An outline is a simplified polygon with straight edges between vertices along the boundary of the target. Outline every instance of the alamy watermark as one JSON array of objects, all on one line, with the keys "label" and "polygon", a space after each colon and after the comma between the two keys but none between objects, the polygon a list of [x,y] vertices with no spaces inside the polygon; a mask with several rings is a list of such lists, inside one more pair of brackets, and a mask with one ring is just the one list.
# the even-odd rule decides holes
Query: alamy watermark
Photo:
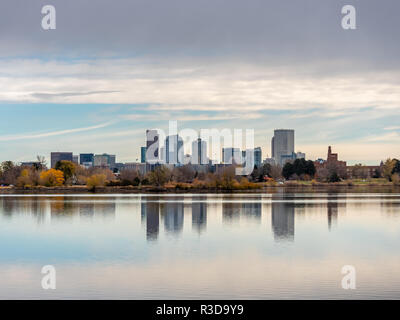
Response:
[{"label": "alamy watermark", "polygon": [[41,272],[43,275],[41,283],[42,289],[46,290],[51,289],[55,290],[56,288],[56,270],[54,266],[52,265],[46,265],[42,267]]},{"label": "alamy watermark", "polygon": [[345,275],[342,279],[341,284],[342,288],[346,290],[351,289],[356,289],[356,270],[354,266],[350,265],[344,265],[341,270],[341,273]]},{"label": "alamy watermark", "polygon": [[[221,150],[223,150],[222,162],[225,164],[233,164],[237,166],[235,170],[237,175],[250,175],[254,168],[254,129],[231,129],[225,128],[220,130],[215,128],[209,129],[200,129],[200,132],[190,128],[181,129],[178,133],[177,121],[169,121],[168,136],[163,129],[158,129],[147,130],[146,135],[147,148],[146,151],[146,163],[151,164],[160,164],[183,165],[189,164],[196,165],[206,165],[212,162],[212,164],[220,163],[221,159]],[[192,157],[185,156],[185,145],[192,145]]]}]

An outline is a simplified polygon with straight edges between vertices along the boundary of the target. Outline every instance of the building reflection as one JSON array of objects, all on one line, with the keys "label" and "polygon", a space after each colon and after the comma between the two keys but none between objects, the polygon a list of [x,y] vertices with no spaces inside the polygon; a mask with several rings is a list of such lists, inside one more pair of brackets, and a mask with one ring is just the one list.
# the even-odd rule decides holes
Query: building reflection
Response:
[{"label": "building reflection", "polygon": [[94,203],[81,203],[79,206],[79,215],[82,217],[86,217],[90,218],[94,216],[94,211],[95,211],[94,207]]},{"label": "building reflection", "polygon": [[164,227],[166,232],[168,233],[175,234],[179,233],[183,230],[184,216],[184,207],[183,203],[164,203],[161,207],[160,205],[162,215],[164,220]]},{"label": "building reflection", "polygon": [[331,231],[332,226],[336,226],[337,225],[338,213],[338,199],[337,195],[334,195],[328,198],[327,206],[327,210],[328,226],[329,231]]},{"label": "building reflection", "polygon": [[[198,231],[196,232],[200,233],[206,229],[207,221],[207,204],[204,202],[194,202],[196,203],[192,203],[192,229]],[[207,199],[205,198],[207,197],[199,197],[199,201]]]},{"label": "building reflection", "polygon": [[[294,203],[286,202],[272,202],[271,208],[272,212],[271,216],[272,228],[274,235],[274,241],[294,241],[295,208]],[[278,199],[283,201],[283,197]],[[279,200],[275,198],[274,200]]]},{"label": "building reflection", "polygon": [[158,237],[160,226],[160,204],[157,202],[144,202],[144,200],[141,204],[141,213],[142,221],[145,222],[146,228],[146,240],[149,241],[153,241],[158,239]]},{"label": "building reflection", "polygon": [[95,217],[108,218],[115,218],[116,208],[116,203],[115,201],[112,201],[108,202],[95,202],[94,205],[94,213]]},{"label": "building reflection", "polygon": [[242,203],[241,207],[242,215],[248,219],[250,219],[255,220],[261,222],[262,210],[262,205],[260,201],[261,200],[261,196],[259,200],[254,200],[258,202],[244,203]]}]

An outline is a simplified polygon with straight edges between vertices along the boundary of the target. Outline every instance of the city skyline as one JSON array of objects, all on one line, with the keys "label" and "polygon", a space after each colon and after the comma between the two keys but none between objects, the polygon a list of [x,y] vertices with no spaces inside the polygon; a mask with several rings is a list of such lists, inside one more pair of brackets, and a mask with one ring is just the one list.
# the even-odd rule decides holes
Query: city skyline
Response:
[{"label": "city skyline", "polygon": [[[206,156],[200,157],[207,162],[218,160],[210,158],[210,152],[207,141],[198,138],[188,143],[184,143],[179,135],[166,136],[164,141],[159,141],[159,134],[156,129],[145,129],[145,135],[146,140],[142,144],[137,151],[137,156],[125,160],[119,159],[116,161],[117,154],[111,154],[104,150],[98,153],[86,150],[84,152],[68,151],[50,151],[48,159],[47,156],[38,154],[25,161],[13,162],[20,163],[30,163],[36,161],[36,156],[43,156],[50,167],[54,167],[57,160],[67,160],[78,163],[87,167],[94,166],[101,166],[100,162],[109,164],[110,160],[108,157],[113,157],[112,163],[125,163],[129,164],[136,163],[145,163],[147,148],[156,142],[157,146],[155,153],[160,156],[158,162],[167,164],[179,163],[178,158],[180,153],[183,160],[187,156],[193,157],[197,153],[192,151],[197,143],[201,143],[202,154],[204,148]],[[304,158],[308,160],[316,161],[330,157],[325,157],[327,147],[332,145],[325,145],[325,154],[317,158],[310,158],[305,150],[296,149],[296,131],[292,129],[273,129],[274,134],[271,139],[271,144],[269,147],[270,153],[263,151],[265,148],[255,145],[253,149],[255,152],[254,158],[255,163],[270,163],[269,159],[274,159],[275,163],[281,166],[288,160],[293,160],[297,158]],[[216,163],[229,163],[228,159],[234,159],[236,153],[244,159],[246,153],[244,148],[236,148],[221,145],[220,150],[220,158]],[[172,153],[169,158],[166,151],[168,142],[172,138],[175,146],[176,144],[175,138],[179,139],[179,150],[172,150]],[[347,161],[350,166],[359,163],[365,165],[376,165],[388,158],[397,158],[394,156],[389,156],[383,158],[376,163],[369,163],[361,161],[357,162]],[[279,145],[273,138],[278,134],[279,140]],[[283,149],[274,155],[274,148]],[[223,154],[228,151],[232,155]],[[147,137],[148,132],[153,133]],[[91,161],[86,158],[91,156]],[[107,159],[99,159],[103,157],[107,157]],[[82,155],[86,160],[81,159]],[[285,147],[280,146],[284,143]],[[183,147],[184,153],[180,148]],[[53,153],[55,156],[53,160]],[[169,160],[170,157],[174,159]]]}]

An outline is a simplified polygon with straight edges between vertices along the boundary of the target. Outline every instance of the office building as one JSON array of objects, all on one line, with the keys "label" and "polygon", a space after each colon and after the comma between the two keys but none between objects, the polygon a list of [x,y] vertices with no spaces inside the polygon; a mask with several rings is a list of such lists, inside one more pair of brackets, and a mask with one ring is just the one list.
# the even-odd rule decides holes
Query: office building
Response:
[{"label": "office building", "polygon": [[146,163],[146,155],[147,147],[141,147],[141,163]]},{"label": "office building", "polygon": [[87,168],[92,167],[94,164],[94,154],[92,153],[81,153],[79,157],[80,157],[80,162],[79,160],[80,165],[81,165]]},{"label": "office building", "polygon": [[282,129],[274,130],[274,135],[271,142],[272,153],[272,157],[274,158],[276,163],[283,166],[287,160],[293,159],[294,149],[295,144],[294,135],[294,130]]},{"label": "office building", "polygon": [[94,156],[94,166],[97,167],[106,167],[111,169],[112,171],[115,167],[116,157],[117,156],[104,153],[105,154],[95,155]]},{"label": "office building", "polygon": [[199,137],[197,140],[193,141],[192,146],[192,156],[191,163],[194,164],[208,164],[207,151],[207,141],[202,141]]},{"label": "office building", "polygon": [[73,161],[73,153],[71,152],[51,152],[51,168],[53,168],[55,167],[57,162],[65,160],[66,161]]},{"label": "office building", "polygon": [[222,160],[223,164],[235,164],[233,163],[240,164],[242,161],[242,154],[239,148],[233,148],[229,147],[231,148],[223,148],[222,151]]},{"label": "office building", "polygon": [[136,171],[143,176],[146,174],[146,164],[144,163],[138,163],[135,162],[131,163],[126,163],[124,164],[122,169],[125,170],[131,170]]},{"label": "office building", "polygon": [[262,152],[261,147],[256,147],[254,150],[254,165],[258,168],[260,168],[262,165]]},{"label": "office building", "polygon": [[184,153],[183,142],[182,138],[177,135],[171,135],[166,138],[165,145],[166,163],[169,164],[183,164],[184,157]]},{"label": "office building", "polygon": [[159,146],[160,148],[159,141],[159,135],[157,131],[158,130],[151,129],[153,130],[146,130],[146,163],[154,164],[158,162],[159,162]]}]

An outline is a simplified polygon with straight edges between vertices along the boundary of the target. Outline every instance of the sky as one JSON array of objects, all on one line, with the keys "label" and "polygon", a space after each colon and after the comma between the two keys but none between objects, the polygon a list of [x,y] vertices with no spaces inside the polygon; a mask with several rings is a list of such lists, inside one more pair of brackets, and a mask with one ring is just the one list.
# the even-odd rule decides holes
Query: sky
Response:
[{"label": "sky", "polygon": [[[145,145],[145,130],[151,128],[168,128],[168,120],[178,120],[178,129],[254,129],[256,146],[262,146],[264,158],[271,155],[271,139],[274,128],[296,129],[296,151],[305,152],[308,159],[325,158],[329,144],[341,159],[353,163],[376,164],[389,157],[400,157],[400,44],[398,40],[400,4],[399,0],[332,0],[328,1],[312,0],[201,0],[113,0],[68,0],[1,0],[0,6],[0,160],[31,161],[41,154],[48,159],[52,151],[107,153],[116,154],[118,162],[133,162],[140,158],[140,146]],[[357,30],[344,30],[341,25],[343,6],[349,4],[356,8]],[[43,30],[41,8],[49,3],[56,8],[56,30]]]}]

